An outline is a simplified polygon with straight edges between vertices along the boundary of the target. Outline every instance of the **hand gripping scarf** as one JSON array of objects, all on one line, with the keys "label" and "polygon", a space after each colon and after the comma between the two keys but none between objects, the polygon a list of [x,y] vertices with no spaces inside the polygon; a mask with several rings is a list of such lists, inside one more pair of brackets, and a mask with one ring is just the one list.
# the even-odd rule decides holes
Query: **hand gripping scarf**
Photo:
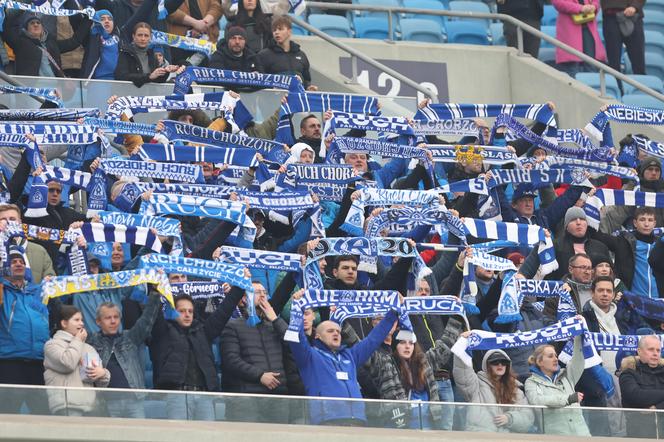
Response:
[{"label": "hand gripping scarf", "polygon": [[559,297],[560,299],[558,306],[558,320],[563,320],[575,315],[577,312],[568,290],[565,287],[565,281],[555,281],[524,279],[519,279],[515,278],[515,272],[513,271],[505,275],[502,286],[501,296],[498,305],[498,316],[495,323],[508,323],[523,320],[520,311],[523,301],[526,296],[544,297]]},{"label": "hand gripping scarf", "polygon": [[304,87],[298,77],[294,75],[276,74],[267,74],[256,72],[247,72],[200,67],[194,66],[187,66],[184,71],[176,76],[175,81],[174,94],[187,94],[192,83],[203,84],[217,84],[242,86],[281,89],[294,93],[305,93]]}]

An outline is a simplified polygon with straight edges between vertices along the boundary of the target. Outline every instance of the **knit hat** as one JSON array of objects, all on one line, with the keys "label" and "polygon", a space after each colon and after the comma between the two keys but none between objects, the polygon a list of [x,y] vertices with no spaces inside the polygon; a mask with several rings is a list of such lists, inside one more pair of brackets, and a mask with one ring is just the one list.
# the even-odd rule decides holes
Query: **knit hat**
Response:
[{"label": "knit hat", "polygon": [[227,40],[229,40],[233,37],[236,36],[240,36],[244,39],[246,40],[247,36],[246,30],[243,27],[239,26],[232,26],[226,31],[225,36]]},{"label": "knit hat", "polygon": [[41,15],[37,13],[31,12],[23,15],[22,20],[22,29],[27,29],[28,24],[32,21],[36,20],[42,23]]},{"label": "knit hat", "polygon": [[94,15],[94,20],[98,22],[101,21],[101,17],[105,15],[107,15],[111,17],[111,19],[113,19],[113,15],[112,14],[109,10],[103,9],[96,11]]},{"label": "knit hat", "polygon": [[19,246],[13,245],[9,246],[8,257],[10,263],[13,258],[21,258],[25,263],[25,257],[22,250]]},{"label": "knit hat", "polygon": [[614,264],[610,257],[608,255],[604,254],[593,254],[592,256],[591,254],[591,259],[593,268],[602,263],[608,263],[612,269],[614,268]]},{"label": "knit hat", "polygon": [[645,170],[650,167],[656,167],[660,169],[661,172],[661,164],[660,162],[657,158],[650,156],[645,158],[640,162],[639,171],[639,177],[642,178],[642,176]]},{"label": "knit hat", "polygon": [[538,196],[537,190],[532,188],[532,185],[528,183],[529,184],[522,184],[516,187],[512,197],[512,201],[513,203],[522,198],[527,197],[534,198]]},{"label": "knit hat", "polygon": [[583,209],[576,206],[571,206],[567,211],[564,218],[564,223],[565,227],[571,222],[577,219],[581,219],[586,220],[586,215]]}]

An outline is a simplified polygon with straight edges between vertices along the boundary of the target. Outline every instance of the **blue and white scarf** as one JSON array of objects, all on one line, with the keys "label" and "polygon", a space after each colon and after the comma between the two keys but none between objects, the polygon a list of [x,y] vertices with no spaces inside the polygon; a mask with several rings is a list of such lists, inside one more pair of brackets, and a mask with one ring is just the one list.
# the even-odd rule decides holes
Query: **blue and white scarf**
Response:
[{"label": "blue and white scarf", "polygon": [[401,158],[411,158],[423,160],[428,169],[431,169],[431,164],[428,158],[426,149],[418,147],[399,144],[364,138],[342,137],[336,137],[332,142],[327,158],[327,162],[340,163],[345,153],[357,153],[369,155],[376,155],[384,157]]},{"label": "blue and white scarf", "polygon": [[597,162],[571,158],[552,156],[547,156],[545,160],[535,166],[538,169],[553,169],[558,168],[574,170],[572,169],[579,169],[583,171],[587,170],[593,174],[599,176],[605,174],[617,176],[621,178],[639,181],[638,174],[632,169],[603,162]]},{"label": "blue and white scarf", "polygon": [[22,86],[16,86],[5,84],[0,85],[0,94],[26,94],[35,97],[39,97],[56,104],[58,108],[63,108],[64,104],[58,95],[56,88],[38,88]]},{"label": "blue and white scarf", "polygon": [[87,15],[90,20],[94,19],[95,12],[94,8],[88,7],[82,10],[68,10],[52,7],[48,3],[44,3],[39,6],[35,0],[32,4],[11,0],[3,0],[0,9],[0,33],[3,29],[5,16],[5,9],[9,9],[32,12],[52,16],[71,16],[80,14]]},{"label": "blue and white scarf", "polygon": [[38,144],[52,144],[56,145],[63,144],[69,145],[74,144],[88,144],[96,142],[97,138],[97,132],[95,128],[74,123],[60,122],[9,122],[5,123],[0,123],[0,143],[4,145],[8,145],[19,142],[14,135],[23,134],[33,134]]},{"label": "blue and white scarf", "polygon": [[206,162],[228,164],[243,167],[254,167],[258,165],[258,161],[256,157],[257,152],[253,149],[243,148],[205,146],[195,145],[190,146],[182,145],[173,145],[153,144],[143,143],[135,155],[142,160],[152,160],[162,162]]},{"label": "blue and white scarf", "polygon": [[276,174],[276,190],[297,190],[311,192],[317,194],[322,201],[341,201],[346,190],[349,184],[358,181],[363,180],[362,176],[357,175],[352,166],[348,165],[306,164],[288,164],[286,173]]},{"label": "blue and white scarf", "polygon": [[541,270],[544,275],[548,274],[554,271],[558,268],[558,264],[555,258],[555,253],[551,238],[546,236],[542,227],[536,225],[532,225],[481,220],[470,218],[465,218],[463,222],[467,234],[479,238],[495,239],[511,241],[520,244],[525,244],[530,245],[539,244],[538,255],[540,260]]},{"label": "blue and white scarf", "polygon": [[130,226],[110,224],[96,223],[84,223],[81,227],[74,229],[69,229],[70,232],[83,236],[87,242],[108,242],[113,243],[118,242],[123,244],[127,243],[131,244],[144,246],[158,253],[162,252],[162,245],[160,240],[148,227]]},{"label": "blue and white scarf", "polygon": [[526,296],[546,297],[560,297],[557,320],[563,320],[575,315],[576,309],[569,293],[564,287],[565,281],[555,281],[524,279],[516,279],[514,272],[507,273],[503,280],[501,295],[498,305],[498,316],[495,323],[508,323],[523,320],[520,311],[523,301]]},{"label": "blue and white scarf", "polygon": [[[398,292],[394,291],[362,290],[313,290],[309,289],[304,292],[302,298],[293,301],[291,306],[289,327],[284,336],[284,341],[295,342],[299,342],[299,333],[303,326],[303,313],[306,309],[313,308],[318,308],[328,306],[346,307],[359,306],[365,308],[381,307],[400,312],[401,308]],[[403,339],[407,337],[414,342],[416,339],[412,330],[412,326],[409,327],[409,336],[402,335],[399,339]]]},{"label": "blue and white scarf", "polygon": [[221,253],[219,260],[221,261],[244,266],[269,270],[275,270],[293,272],[301,272],[302,267],[301,262],[302,255],[297,254],[249,249],[227,246],[222,246]]},{"label": "blue and white scarf", "polygon": [[318,112],[322,113],[328,110],[364,114],[379,114],[378,99],[374,97],[338,94],[318,93],[307,92],[296,94],[290,93],[287,98],[287,102],[281,106],[276,138],[274,140],[291,145],[295,143],[290,119],[290,115],[300,112]]},{"label": "blue and white scarf", "polygon": [[150,43],[153,45],[163,45],[187,51],[202,53],[209,57],[216,51],[216,44],[204,39],[190,37],[167,33],[153,29]]},{"label": "blue and white scarf", "polygon": [[654,156],[660,158],[664,158],[664,144],[654,141],[638,136],[632,136],[639,150],[645,153],[649,156]]},{"label": "blue and white scarf", "polygon": [[588,226],[598,229],[600,224],[600,210],[602,206],[632,206],[664,208],[664,194],[657,192],[645,192],[630,190],[597,189],[595,195],[587,199],[583,208],[587,216]]},{"label": "blue and white scarf", "polygon": [[444,162],[451,163],[462,162],[474,159],[476,155],[481,155],[484,163],[490,165],[502,165],[518,162],[518,157],[504,147],[494,146],[466,145],[436,145],[432,144],[427,146],[427,150],[432,154],[434,162]]},{"label": "blue and white scarf", "polygon": [[[587,327],[584,320],[575,318],[570,318],[547,327],[539,329],[509,333],[495,333],[482,330],[473,330],[468,338],[460,337],[451,350],[458,357],[468,366],[472,367],[471,350],[504,349],[538,345],[558,341],[565,341],[576,336],[587,333]],[[603,361],[592,346],[592,341],[584,338],[583,352],[587,367],[598,365]]]},{"label": "blue and white scarf", "polygon": [[[406,315],[456,315],[461,316],[465,319],[464,307],[458,297],[454,296],[416,296],[414,297],[405,297],[403,300],[403,310]],[[374,307],[371,309],[367,309],[363,306],[337,306],[336,310],[331,314],[330,319],[336,322],[341,323],[349,318],[358,317],[371,317],[377,314],[383,314],[387,313],[387,309],[381,312],[379,307]]]},{"label": "blue and white scarf", "polygon": [[426,135],[437,135],[445,137],[453,136],[456,140],[466,136],[478,136],[479,132],[479,128],[474,121],[470,119],[448,120],[417,120],[413,120],[413,131],[415,135],[423,136]]},{"label": "blue and white scarf", "polygon": [[592,140],[584,134],[581,130],[577,129],[558,129],[556,138],[559,143],[569,143],[574,144],[584,149],[595,149],[596,147]]},{"label": "blue and white scarf", "polygon": [[167,179],[175,181],[193,182],[204,183],[204,178],[200,165],[172,163],[164,163],[119,159],[103,158],[101,161],[101,166],[106,173],[121,176],[129,176]]},{"label": "blue and white scarf", "polygon": [[624,291],[623,294],[623,298],[620,302],[625,302],[628,306],[641,316],[645,318],[659,322],[664,322],[664,302],[660,299],[652,299],[647,296]]},{"label": "blue and white scarf", "polygon": [[560,183],[566,183],[578,186],[593,187],[586,177],[582,169],[575,168],[571,170],[559,169],[538,170],[520,169],[503,169],[491,171],[491,178],[488,185],[491,188],[502,185],[509,184],[530,183],[535,188],[539,188],[549,184]]},{"label": "blue and white scarf", "polygon": [[[218,282],[206,282],[197,281],[193,282],[188,282],[171,284],[171,287],[174,299],[181,295],[187,295],[194,301],[206,301],[215,300],[210,303],[206,303],[205,313],[213,313],[225,298],[226,294],[223,290],[223,284]],[[232,314],[231,318],[238,318],[242,317],[241,312],[236,305]],[[168,311],[164,305],[164,313],[168,315]]]},{"label": "blue and white scarf", "polygon": [[143,216],[131,213],[117,212],[100,211],[97,213],[102,223],[107,224],[119,225],[130,227],[141,227],[156,230],[158,235],[163,236],[171,236],[175,238],[171,254],[182,254],[181,234],[181,223],[176,219],[153,216]]},{"label": "blue and white scarf", "polygon": [[492,117],[496,117],[501,114],[507,114],[514,117],[524,118],[537,121],[543,123],[548,126],[557,127],[554,114],[548,104],[462,104],[443,103],[439,104],[429,104],[425,107],[418,110],[414,117],[415,120],[433,121],[442,120],[454,120]]},{"label": "blue and white scarf", "polygon": [[648,125],[664,125],[664,111],[658,109],[654,109],[616,104],[607,105],[607,109],[596,114],[591,121],[585,128],[590,135],[599,140],[603,140],[609,120],[615,121],[621,123]]},{"label": "blue and white scarf", "polygon": [[91,117],[98,117],[101,111],[97,108],[60,108],[56,109],[0,109],[0,121],[38,121],[42,120],[63,121],[75,121],[80,118]]},{"label": "blue and white scarf", "polygon": [[40,176],[34,177],[29,194],[29,204],[27,209],[25,215],[29,217],[39,217],[48,216],[47,190],[46,183],[52,181],[60,182],[63,186],[70,186],[87,189],[94,203],[105,196],[105,186],[102,191],[104,195],[92,195],[91,180],[92,174],[76,170],[72,170],[62,167],[56,167],[45,165],[41,162],[41,158],[36,151],[27,157],[34,158],[35,163],[31,164],[35,168],[40,167],[44,168],[44,172]]},{"label": "blue and white scarf", "polygon": [[430,190],[438,192],[451,193],[463,192],[466,193],[473,193],[481,195],[489,195],[489,190],[483,174],[475,178],[453,182]]},{"label": "blue and white scarf", "polygon": [[153,183],[137,182],[133,183],[141,193],[148,191],[152,191],[155,193],[164,193],[185,195],[205,197],[220,199],[227,199],[231,193],[238,190],[233,186],[228,186],[201,184],[185,184],[163,183]]},{"label": "blue and white scarf", "polygon": [[153,137],[157,132],[156,125],[141,123],[137,123],[126,121],[121,121],[106,119],[86,117],[83,122],[84,125],[91,126],[98,129],[102,129],[106,132],[118,134],[132,134]]},{"label": "blue and white scarf", "polygon": [[438,206],[438,194],[433,191],[399,190],[385,189],[361,189],[359,197],[354,200],[342,225],[341,229],[353,236],[360,236],[363,234],[364,222],[364,212],[366,206],[378,207],[399,204],[404,204],[422,206]]},{"label": "blue and white scarf", "polygon": [[[423,225],[442,226],[446,231],[455,230],[455,221],[459,220],[449,211],[443,206],[422,208],[408,207],[389,209],[385,210],[376,216],[372,217],[366,228],[366,236],[371,237],[375,237],[380,236],[381,231],[387,226],[391,231],[395,231],[400,233],[408,231],[419,225]],[[461,233],[463,233],[463,225],[461,225]]]},{"label": "blue and white scarf", "polygon": [[184,71],[176,76],[175,81],[174,94],[187,94],[192,83],[203,84],[219,84],[269,88],[286,90],[292,93],[304,93],[305,91],[300,79],[296,75],[276,74],[267,74],[256,72],[246,72],[191,66],[187,66]]},{"label": "blue and white scarf", "polygon": [[[156,193],[151,195],[150,199],[146,204],[151,205],[157,208],[157,214],[162,212],[158,209],[164,206],[178,206],[196,209],[212,209],[210,213],[218,213],[218,215],[213,217],[227,220],[255,230],[255,226],[249,217],[246,216],[246,208],[243,202],[185,195],[163,194]],[[181,215],[192,215],[185,212]],[[212,216],[202,214],[197,216]]]},{"label": "blue and white scarf", "polygon": [[478,289],[475,277],[475,266],[479,266],[485,269],[499,272],[504,271],[516,271],[516,267],[512,261],[480,250],[475,249],[471,257],[465,259],[463,269],[463,288],[461,296],[465,310],[470,314],[478,314],[479,310],[476,305],[476,300]]}]

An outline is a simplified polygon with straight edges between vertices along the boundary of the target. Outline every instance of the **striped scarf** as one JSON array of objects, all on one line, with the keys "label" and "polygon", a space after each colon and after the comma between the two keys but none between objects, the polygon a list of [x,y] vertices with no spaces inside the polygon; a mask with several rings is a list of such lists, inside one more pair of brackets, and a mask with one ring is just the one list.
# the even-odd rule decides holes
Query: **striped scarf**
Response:
[{"label": "striped scarf", "polygon": [[97,223],[92,222],[90,223],[84,223],[81,227],[74,229],[70,229],[70,232],[84,237],[86,241],[91,243],[98,242],[106,242],[113,243],[118,242],[123,244],[127,243],[131,244],[144,246],[158,253],[162,252],[162,244],[158,237],[147,227]]},{"label": "striped scarf", "polygon": [[22,86],[16,86],[4,84],[0,86],[0,94],[26,94],[35,97],[42,98],[55,104],[59,108],[63,108],[64,105],[55,88],[38,88]]},{"label": "striped scarf", "polygon": [[429,104],[425,107],[418,110],[414,117],[415,120],[433,121],[442,120],[454,120],[492,117],[496,117],[503,113],[514,117],[524,118],[537,121],[543,123],[548,126],[557,127],[554,114],[548,104],[458,104],[446,103],[444,104]]},{"label": "striped scarf", "polygon": [[256,167],[258,163],[255,150],[246,148],[198,146],[151,144],[144,143],[137,152],[137,157],[143,160],[151,160],[163,162],[205,162],[229,164],[241,167]]},{"label": "striped scarf", "polygon": [[656,192],[645,192],[630,190],[598,189],[593,197],[587,199],[583,208],[587,216],[588,225],[594,229],[598,229],[600,224],[600,210],[602,206],[637,206],[661,208],[664,207],[664,194]]},{"label": "striped scarf", "polygon": [[56,109],[0,109],[0,121],[38,121],[42,120],[65,121],[75,121],[81,118],[92,117],[92,118],[100,116],[100,110],[97,108],[60,108]]},{"label": "striped scarf", "polygon": [[120,176],[129,176],[166,179],[175,181],[194,182],[204,183],[204,178],[200,165],[173,163],[163,163],[140,161],[122,159],[102,158],[100,167],[108,174]]},{"label": "striped scarf", "polygon": [[187,66],[184,71],[176,76],[175,81],[174,94],[187,94],[192,83],[203,84],[214,84],[235,85],[249,87],[260,87],[286,90],[292,93],[305,93],[304,88],[299,78],[295,75],[275,74],[267,74],[256,72],[246,72],[191,66]]}]

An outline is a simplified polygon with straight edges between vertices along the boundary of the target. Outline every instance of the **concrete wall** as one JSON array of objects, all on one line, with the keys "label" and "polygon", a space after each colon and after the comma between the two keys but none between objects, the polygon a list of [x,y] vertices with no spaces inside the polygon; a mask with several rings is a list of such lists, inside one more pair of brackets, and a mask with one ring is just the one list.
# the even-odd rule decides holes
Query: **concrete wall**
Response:
[{"label": "concrete wall", "polygon": [[[498,46],[447,45],[407,42],[389,43],[377,40],[339,39],[372,58],[396,60],[427,61],[446,62],[449,94],[449,102],[484,103],[539,103],[552,101],[556,104],[562,128],[581,128],[591,120],[601,106],[616,101],[601,99],[598,92],[574,80],[567,75],[529,56],[518,56],[515,49]],[[339,73],[339,58],[348,56],[345,52],[317,37],[296,37],[311,61],[313,82],[325,90],[367,94],[372,93],[363,87],[344,83],[347,79]],[[612,127],[616,143],[627,133],[644,133],[659,141],[664,141],[664,129],[649,126],[621,125],[613,123]],[[386,114],[404,109],[400,107],[387,107]],[[406,115],[413,115],[415,104],[411,104]]]}]

